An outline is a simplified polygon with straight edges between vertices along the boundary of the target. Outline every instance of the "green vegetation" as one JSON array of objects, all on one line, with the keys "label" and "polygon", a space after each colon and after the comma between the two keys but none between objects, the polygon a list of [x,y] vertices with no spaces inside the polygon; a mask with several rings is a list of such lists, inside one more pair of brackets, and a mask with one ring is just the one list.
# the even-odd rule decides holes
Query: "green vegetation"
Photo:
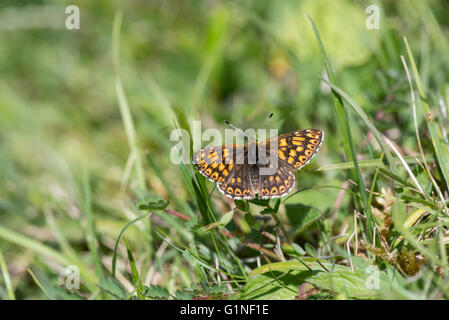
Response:
[{"label": "green vegetation", "polygon": [[[0,299],[448,299],[449,197],[449,85],[447,1],[268,1],[87,1],[80,3],[80,30],[66,30],[64,22],[66,1],[5,1],[0,4],[0,209]],[[244,129],[257,128],[272,111],[275,116],[264,124],[283,133],[310,127],[325,130],[325,141],[312,162],[296,174],[296,187],[286,198],[269,200],[229,201],[190,164],[172,164],[170,134],[176,127],[191,131],[192,121],[201,119],[203,128],[227,129],[224,119]],[[365,9],[372,3],[380,8],[379,29],[367,29]],[[47,5],[60,5],[61,15],[44,16]]]}]

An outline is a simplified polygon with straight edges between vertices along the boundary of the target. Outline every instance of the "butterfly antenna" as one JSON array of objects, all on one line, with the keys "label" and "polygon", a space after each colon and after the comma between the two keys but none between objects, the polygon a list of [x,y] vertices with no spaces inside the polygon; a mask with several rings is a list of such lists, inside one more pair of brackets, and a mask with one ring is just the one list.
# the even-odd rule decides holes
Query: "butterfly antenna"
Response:
[{"label": "butterfly antenna", "polygon": [[264,121],[262,124],[262,127],[264,127],[267,121],[268,121],[273,117],[274,113],[272,111]]},{"label": "butterfly antenna", "polygon": [[241,134],[249,139],[251,138],[249,137],[244,133],[242,129],[236,127],[227,120],[224,120],[224,122],[230,126],[235,130],[241,133]]}]

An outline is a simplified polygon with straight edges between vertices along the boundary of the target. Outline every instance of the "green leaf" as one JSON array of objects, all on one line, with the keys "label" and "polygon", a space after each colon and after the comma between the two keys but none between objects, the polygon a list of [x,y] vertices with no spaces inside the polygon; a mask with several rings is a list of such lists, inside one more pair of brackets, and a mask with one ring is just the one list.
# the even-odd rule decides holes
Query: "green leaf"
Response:
[{"label": "green leaf", "polygon": [[192,294],[186,291],[177,290],[175,294],[177,300],[191,300],[193,298]]},{"label": "green leaf", "polygon": [[379,296],[379,291],[366,285],[368,274],[362,272],[353,272],[349,269],[344,271],[326,272],[320,272],[315,275],[308,278],[306,281],[319,288],[337,293],[346,293],[348,297],[359,298],[375,298]]},{"label": "green leaf", "polygon": [[[249,280],[240,295],[240,299],[293,299],[297,296],[299,287],[308,278],[319,272],[322,268],[318,263],[307,261],[306,264],[296,261],[286,261],[288,262],[283,262],[267,264],[255,269],[251,272]],[[331,264],[323,263],[329,268],[332,266]],[[343,268],[342,266],[336,266]]]},{"label": "green leaf", "polygon": [[170,295],[168,291],[166,289],[159,285],[152,285],[148,286],[144,286],[142,291],[141,292],[142,295],[149,298],[154,299],[168,299]]},{"label": "green leaf", "polygon": [[257,198],[247,201],[249,202],[256,205],[266,207],[270,206],[269,205],[269,199],[262,199]]},{"label": "green leaf", "polygon": [[308,243],[306,243],[305,246],[305,250],[309,256],[310,255],[312,257],[317,257],[318,255],[316,250],[313,246]]},{"label": "green leaf", "polygon": [[153,196],[147,196],[143,202],[138,205],[139,210],[163,210],[168,207],[169,201],[166,200],[156,195],[151,195]]},{"label": "green leaf", "polygon": [[294,236],[302,232],[323,216],[322,212],[321,212],[316,208],[308,206],[301,204],[286,204],[285,207],[287,216],[289,219],[292,226],[297,227],[294,232]]},{"label": "green leaf", "polygon": [[219,222],[220,226],[226,226],[232,219],[234,214],[234,210],[232,210],[223,215]]},{"label": "green leaf", "polygon": [[240,299],[251,300],[274,300],[272,299],[281,300],[294,299],[297,295],[299,286],[309,277],[314,273],[308,270],[295,270],[286,272],[276,271],[268,272],[264,274],[259,274],[251,277],[249,281],[241,293]]},{"label": "green leaf", "polygon": [[208,293],[212,296],[216,297],[217,296],[221,296],[229,292],[228,288],[227,288],[226,284],[222,283],[209,287]]},{"label": "green leaf", "polygon": [[261,211],[260,210],[260,214],[264,215],[265,214],[273,214],[277,213],[272,209],[274,208],[268,207],[267,207]]},{"label": "green leaf", "polygon": [[295,251],[296,252],[300,255],[302,256],[306,254],[306,253],[298,244],[294,243],[293,242],[292,246]]},{"label": "green leaf", "polygon": [[104,291],[108,293],[112,296],[118,299],[122,299],[123,300],[128,299],[128,293],[124,287],[122,285],[117,279],[110,277],[106,277],[108,278],[102,278],[97,286]]}]

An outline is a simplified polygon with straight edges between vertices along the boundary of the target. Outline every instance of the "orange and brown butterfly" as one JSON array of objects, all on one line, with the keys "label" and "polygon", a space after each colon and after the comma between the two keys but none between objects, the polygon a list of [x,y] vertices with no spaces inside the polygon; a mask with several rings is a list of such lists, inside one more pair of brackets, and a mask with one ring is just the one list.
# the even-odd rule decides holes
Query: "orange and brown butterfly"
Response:
[{"label": "orange and brown butterfly", "polygon": [[216,183],[221,192],[232,199],[252,199],[257,196],[262,199],[277,198],[287,195],[293,188],[295,183],[295,177],[292,171],[298,170],[307,164],[320,148],[324,137],[323,131],[316,129],[305,129],[284,134],[267,140],[261,143],[255,142],[255,151],[262,147],[269,154],[275,153],[277,160],[277,171],[275,167],[274,174],[262,175],[260,169],[268,167],[273,168],[271,163],[254,162],[249,161],[249,145],[225,145],[217,147],[210,147],[199,150],[193,155],[193,162],[201,174]]}]

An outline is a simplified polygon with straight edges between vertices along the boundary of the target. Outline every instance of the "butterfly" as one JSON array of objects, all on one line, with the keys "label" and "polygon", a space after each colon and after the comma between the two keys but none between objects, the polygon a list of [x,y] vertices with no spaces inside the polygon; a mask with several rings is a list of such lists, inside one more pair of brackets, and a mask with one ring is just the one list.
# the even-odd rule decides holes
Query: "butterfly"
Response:
[{"label": "butterfly", "polygon": [[[220,192],[232,199],[252,199],[258,197],[263,199],[276,198],[287,195],[293,188],[295,184],[295,177],[292,170],[298,170],[307,164],[320,148],[324,137],[324,132],[317,129],[307,129],[292,132],[268,139],[261,143],[254,141],[246,145],[225,145],[217,147],[209,147],[196,151],[193,156],[193,163],[203,176],[216,183]],[[259,156],[259,148],[268,156],[264,160]]]}]

